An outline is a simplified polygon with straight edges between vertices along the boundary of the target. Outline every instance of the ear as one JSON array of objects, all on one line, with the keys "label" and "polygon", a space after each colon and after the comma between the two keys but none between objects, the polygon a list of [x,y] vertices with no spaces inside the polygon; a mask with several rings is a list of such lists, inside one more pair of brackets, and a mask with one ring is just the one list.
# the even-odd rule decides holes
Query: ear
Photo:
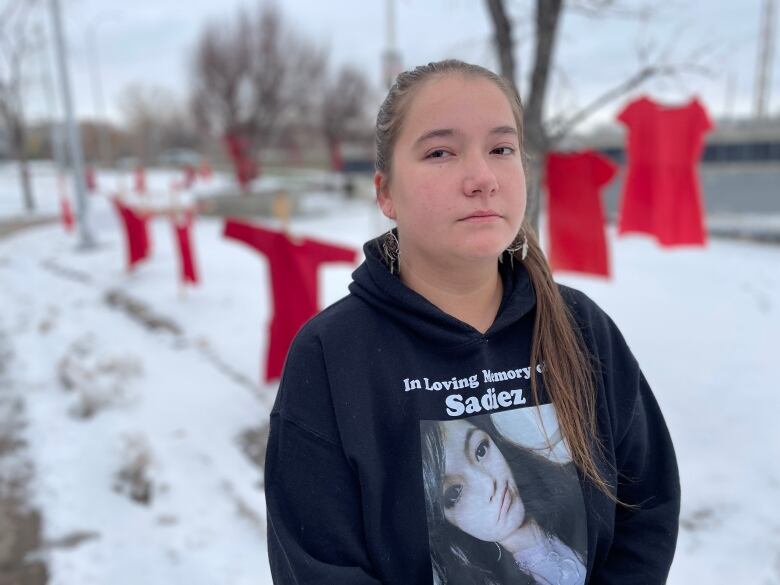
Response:
[{"label": "ear", "polygon": [[383,214],[388,218],[392,220],[396,220],[396,214],[393,201],[390,195],[387,181],[385,175],[380,172],[376,172],[374,176],[374,185],[378,204]]}]

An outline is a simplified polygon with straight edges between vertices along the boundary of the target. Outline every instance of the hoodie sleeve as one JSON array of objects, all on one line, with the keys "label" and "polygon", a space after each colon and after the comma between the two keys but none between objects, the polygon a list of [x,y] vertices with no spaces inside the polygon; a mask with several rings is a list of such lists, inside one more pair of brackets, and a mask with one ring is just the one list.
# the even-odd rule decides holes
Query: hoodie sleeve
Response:
[{"label": "hoodie sleeve", "polygon": [[678,530],[680,503],[680,488],[676,460],[671,440],[659,408],[643,375],[638,371],[638,391],[633,416],[624,435],[616,445],[615,456],[618,475],[617,496],[620,501],[636,507],[630,508],[617,504],[613,541],[605,562],[596,582],[606,585],[630,582],[651,585],[665,584],[674,555]]},{"label": "hoodie sleeve", "polygon": [[601,585],[621,585],[627,583],[642,585],[661,585],[665,583],[673,558],[677,539],[680,504],[680,487],[676,457],[669,433],[659,406],[637,362],[620,332],[612,320],[591,301],[582,295],[578,304],[590,305],[588,318],[600,364],[605,393],[606,411],[609,416],[617,477],[617,499],[631,507],[616,504],[612,543],[603,563],[595,569],[590,582]]},{"label": "hoodie sleeve", "polygon": [[274,584],[308,584],[379,585],[379,581],[371,576],[371,565],[365,547],[361,509],[361,497],[358,479],[341,446],[319,340],[304,328],[292,345],[271,417],[265,467],[265,487],[268,528],[268,554]]}]

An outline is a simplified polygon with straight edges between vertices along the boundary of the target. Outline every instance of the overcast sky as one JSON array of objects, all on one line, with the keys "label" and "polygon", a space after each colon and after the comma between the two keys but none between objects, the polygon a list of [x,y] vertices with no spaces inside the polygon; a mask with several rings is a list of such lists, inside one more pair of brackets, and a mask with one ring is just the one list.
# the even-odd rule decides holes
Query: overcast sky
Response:
[{"label": "overcast sky", "polygon": [[[568,11],[564,14],[555,60],[550,108],[570,112],[638,70],[641,46],[665,47],[671,63],[694,62],[709,68],[707,76],[689,72],[678,81],[655,82],[645,86],[645,92],[671,104],[699,94],[713,115],[748,115],[752,110],[758,48],[758,33],[763,0],[669,0],[642,2],[625,0],[617,4],[631,9],[649,5],[660,7],[650,21],[618,16],[595,19]],[[230,19],[242,5],[255,10],[258,0],[133,0],[122,2],[107,0],[61,0],[67,29],[72,83],[79,115],[92,116],[97,112],[89,76],[87,38],[96,35],[102,82],[110,116],[119,121],[118,98],[129,84],[139,83],[164,87],[184,100],[188,92],[191,57],[197,37],[207,21]],[[491,26],[484,0],[396,0],[397,43],[405,67],[447,57],[456,57],[496,68],[491,40]],[[333,65],[350,63],[364,70],[381,96],[381,54],[386,42],[386,0],[288,0],[278,3],[289,24],[310,39],[328,47]],[[515,19],[521,87],[525,85],[531,56],[531,0],[507,0]],[[34,94],[27,111],[36,118],[49,110],[38,72],[31,81]],[[774,55],[770,111],[780,115],[780,55]],[[590,123],[611,119],[626,97],[601,111]],[[32,67],[40,72],[41,60]],[[702,55],[690,57],[698,49]]]}]

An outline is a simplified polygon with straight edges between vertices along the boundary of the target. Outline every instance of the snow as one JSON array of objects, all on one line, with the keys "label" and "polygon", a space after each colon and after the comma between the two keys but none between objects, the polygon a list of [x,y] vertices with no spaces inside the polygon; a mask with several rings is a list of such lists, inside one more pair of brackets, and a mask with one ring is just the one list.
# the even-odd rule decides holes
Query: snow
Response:
[{"label": "snow", "polygon": [[[172,228],[163,218],[152,222],[153,257],[131,274],[125,273],[123,240],[115,214],[103,195],[91,197],[91,216],[99,247],[91,252],[77,251],[77,237],[55,224],[28,229],[0,241],[0,328],[12,353],[5,380],[25,403],[23,436],[35,471],[29,498],[44,516],[44,556],[54,585],[270,583],[265,546],[265,512],[261,469],[242,451],[242,436],[264,426],[276,387],[259,383],[270,307],[266,262],[251,249],[221,237],[221,221],[200,217],[195,229],[195,252],[203,284],[181,291],[177,283]],[[669,584],[684,585],[690,582],[780,584],[780,466],[779,392],[775,376],[780,325],[780,247],[713,240],[707,248],[666,250],[641,237],[619,238],[610,232],[613,280],[561,274],[558,280],[584,290],[615,319],[636,355],[665,414],[678,453],[683,493],[680,540]],[[292,221],[291,232],[356,247],[388,226],[369,202],[329,203],[319,194],[317,214]],[[106,301],[111,292],[145,304],[150,312],[176,325],[181,333],[150,329],[121,306]],[[321,270],[321,304],[327,305],[345,294],[353,266],[333,265]],[[22,212],[11,167],[0,169],[0,217]],[[54,175],[36,174],[41,210],[57,213]],[[129,490],[149,488],[148,503],[132,500]],[[155,180],[164,188],[174,174],[161,171]],[[119,480],[122,471],[137,482]],[[77,545],[61,544],[74,536]]]}]

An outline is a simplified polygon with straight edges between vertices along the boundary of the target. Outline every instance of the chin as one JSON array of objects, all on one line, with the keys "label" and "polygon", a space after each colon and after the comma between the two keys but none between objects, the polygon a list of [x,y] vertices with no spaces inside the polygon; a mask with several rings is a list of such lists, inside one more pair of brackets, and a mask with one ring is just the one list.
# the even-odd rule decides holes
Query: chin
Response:
[{"label": "chin", "polygon": [[462,256],[477,260],[497,259],[503,252],[511,242],[511,238],[508,242],[506,237],[492,234],[483,234],[479,237],[473,237],[463,241],[459,247]]}]

